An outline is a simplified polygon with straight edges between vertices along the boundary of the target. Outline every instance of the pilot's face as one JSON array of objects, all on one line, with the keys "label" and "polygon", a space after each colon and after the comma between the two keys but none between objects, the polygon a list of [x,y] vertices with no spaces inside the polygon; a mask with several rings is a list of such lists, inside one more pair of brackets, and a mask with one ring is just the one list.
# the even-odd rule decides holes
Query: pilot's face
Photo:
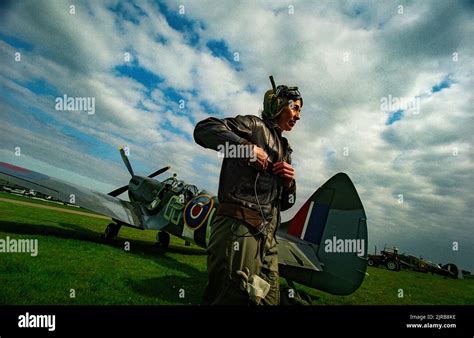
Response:
[{"label": "pilot's face", "polygon": [[300,118],[301,106],[301,102],[298,98],[298,100],[292,101],[290,100],[289,104],[284,108],[282,112],[277,118],[276,122],[279,127],[284,131],[291,131],[291,130]]}]

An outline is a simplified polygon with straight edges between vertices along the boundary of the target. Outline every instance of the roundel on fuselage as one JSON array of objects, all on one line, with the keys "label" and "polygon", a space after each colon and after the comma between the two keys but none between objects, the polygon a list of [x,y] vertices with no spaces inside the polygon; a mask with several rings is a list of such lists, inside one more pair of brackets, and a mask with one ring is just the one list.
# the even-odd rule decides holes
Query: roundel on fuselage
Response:
[{"label": "roundel on fuselage", "polygon": [[195,197],[188,202],[183,212],[184,220],[185,225],[194,230],[200,228],[206,221],[211,211],[215,201],[212,200],[212,196],[204,194]]}]

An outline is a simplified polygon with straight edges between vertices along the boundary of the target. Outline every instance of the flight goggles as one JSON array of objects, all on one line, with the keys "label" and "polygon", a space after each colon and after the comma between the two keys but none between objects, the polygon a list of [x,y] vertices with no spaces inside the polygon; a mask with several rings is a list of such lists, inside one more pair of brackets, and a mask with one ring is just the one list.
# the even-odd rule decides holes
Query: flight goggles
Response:
[{"label": "flight goggles", "polygon": [[303,106],[303,100],[301,95],[298,89],[298,87],[289,87],[284,85],[280,85],[276,88],[275,95],[276,97],[287,98],[294,101],[299,99],[301,102],[301,106]]}]

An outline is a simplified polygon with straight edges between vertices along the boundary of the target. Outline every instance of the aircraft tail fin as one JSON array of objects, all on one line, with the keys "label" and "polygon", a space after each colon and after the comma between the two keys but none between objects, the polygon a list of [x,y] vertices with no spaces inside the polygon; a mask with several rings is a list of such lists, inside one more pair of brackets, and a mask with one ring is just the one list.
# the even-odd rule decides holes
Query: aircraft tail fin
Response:
[{"label": "aircraft tail fin", "polygon": [[319,245],[322,235],[329,210],[329,203],[323,204],[322,202],[315,205],[316,201],[316,193],[314,193],[303,205],[289,222],[282,224],[282,227],[287,227],[287,232],[288,234],[309,242]]},{"label": "aircraft tail fin", "polygon": [[[356,290],[362,282],[365,275],[367,264],[367,229],[365,212],[356,190],[349,177],[343,173],[338,173],[321,186],[303,205],[291,220],[281,224],[279,231],[280,237],[287,248],[282,250],[282,256],[287,256],[285,265],[285,257],[281,257],[280,261],[285,275],[296,282],[335,294],[349,294]],[[315,268],[311,269],[309,263],[299,265],[293,262],[304,262],[310,260]],[[296,257],[300,259],[294,259],[284,254],[290,252],[292,257]]]}]

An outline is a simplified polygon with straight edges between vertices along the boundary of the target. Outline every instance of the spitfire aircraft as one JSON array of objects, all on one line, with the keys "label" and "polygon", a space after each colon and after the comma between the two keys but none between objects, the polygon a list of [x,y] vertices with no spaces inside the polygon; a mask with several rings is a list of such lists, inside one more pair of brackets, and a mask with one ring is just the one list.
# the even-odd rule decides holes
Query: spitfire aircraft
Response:
[{"label": "spitfire aircraft", "polygon": [[[294,282],[337,295],[348,295],[358,289],[364,279],[367,267],[367,228],[365,211],[356,190],[349,177],[343,173],[338,173],[316,190],[290,221],[281,224],[277,234],[280,275],[288,281],[291,286]],[[206,248],[218,206],[218,200],[208,192],[178,179],[176,174],[162,181],[153,178],[167,171],[171,167],[164,167],[145,177],[136,175],[123,149],[119,149],[121,156],[131,176],[129,184],[105,194],[56,179],[46,175],[0,161],[0,179],[53,197],[69,203],[73,195],[75,204],[89,210],[111,217],[113,222],[108,225],[103,236],[108,239],[115,238],[122,225],[144,230],[158,230],[157,238],[160,245],[166,248],[169,244],[171,234]],[[116,197],[127,191],[130,201],[126,201]],[[362,246],[362,251],[355,249],[357,242]]]}]

